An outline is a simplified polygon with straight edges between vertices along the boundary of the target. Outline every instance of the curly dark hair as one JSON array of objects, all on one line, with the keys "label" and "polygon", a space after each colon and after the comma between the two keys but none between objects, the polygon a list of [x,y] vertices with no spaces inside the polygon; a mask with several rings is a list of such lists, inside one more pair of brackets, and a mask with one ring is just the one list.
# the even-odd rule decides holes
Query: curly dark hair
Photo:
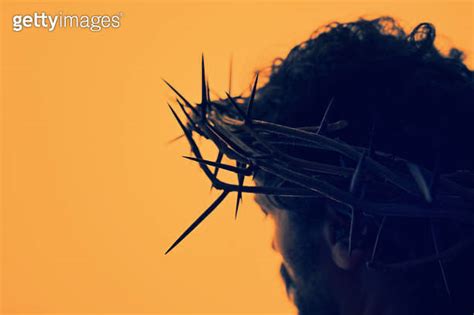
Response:
[{"label": "curly dark hair", "polygon": [[347,120],[350,124],[337,135],[343,140],[354,145],[366,146],[373,123],[376,129],[374,144],[381,151],[392,152],[432,169],[437,152],[442,151],[441,166],[442,170],[474,169],[474,151],[469,144],[470,135],[474,135],[474,74],[463,62],[463,53],[454,47],[446,57],[434,45],[435,27],[428,23],[420,23],[408,36],[392,17],[381,17],[373,20],[360,20],[348,23],[332,23],[317,30],[310,39],[293,48],[285,59],[276,59],[272,66],[268,83],[257,91],[255,102],[255,117],[286,125],[298,127],[318,124],[331,98],[335,97],[334,104],[329,115],[329,121]]},{"label": "curly dark hair", "polygon": [[[267,83],[256,92],[253,112],[254,118],[294,127],[313,126],[319,124],[332,98],[334,102],[326,120],[348,122],[345,128],[335,131],[332,135],[355,146],[367,147],[372,132],[373,146],[378,150],[395,154],[430,169],[437,168],[443,173],[459,170],[474,171],[474,151],[471,138],[474,133],[474,73],[464,63],[464,53],[454,47],[445,55],[435,47],[435,27],[429,23],[420,23],[408,35],[393,17],[381,17],[373,20],[360,19],[349,23],[331,23],[319,29],[307,40],[293,48],[285,58],[276,58],[271,67]],[[381,242],[391,244],[385,252],[382,248],[378,254],[388,260],[405,255],[411,251],[432,251],[432,245],[427,241],[429,232],[425,223],[415,220],[392,220]],[[474,250],[471,246],[465,253],[446,266],[452,297],[456,302],[443,305],[452,313],[469,314],[474,310],[472,288],[466,287],[474,282]],[[441,303],[430,302],[442,282],[436,264],[401,273],[399,277],[414,283],[426,292],[426,301],[439,311]],[[276,178],[272,174],[261,172],[255,177],[258,185],[271,185]],[[455,234],[457,227],[452,225],[441,228],[445,243]],[[301,156],[314,154],[299,147],[287,149]],[[473,179],[465,179],[468,186],[474,187]]]}]

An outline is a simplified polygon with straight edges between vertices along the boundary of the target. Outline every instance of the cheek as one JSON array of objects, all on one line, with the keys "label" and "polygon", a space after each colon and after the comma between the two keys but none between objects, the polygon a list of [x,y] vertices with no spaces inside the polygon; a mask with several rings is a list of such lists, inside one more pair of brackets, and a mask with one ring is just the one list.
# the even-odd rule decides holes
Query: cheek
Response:
[{"label": "cheek", "polygon": [[297,250],[298,238],[285,210],[272,216],[274,227],[274,233],[272,243],[272,248],[281,256],[283,268],[282,275],[284,282],[288,285],[288,276],[293,283],[299,275],[296,257],[299,255]]},{"label": "cheek", "polygon": [[288,257],[292,249],[296,243],[296,239],[295,230],[291,228],[291,223],[288,217],[287,211],[280,211],[272,217],[274,224],[274,232],[272,245],[273,249],[282,255],[285,260]]},{"label": "cheek", "polygon": [[283,211],[274,217],[275,231],[273,242],[274,249],[280,253],[286,266],[290,269],[301,274],[303,270],[308,271],[311,266],[319,265],[318,261],[320,258],[321,252],[322,234],[317,226],[310,224],[300,217],[287,211]]}]

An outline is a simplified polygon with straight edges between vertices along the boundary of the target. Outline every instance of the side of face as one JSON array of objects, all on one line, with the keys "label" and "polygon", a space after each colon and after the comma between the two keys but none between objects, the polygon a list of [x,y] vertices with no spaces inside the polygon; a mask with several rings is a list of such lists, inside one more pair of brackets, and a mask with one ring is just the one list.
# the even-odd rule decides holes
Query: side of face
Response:
[{"label": "side of face", "polygon": [[347,245],[347,240],[339,237],[337,232],[344,223],[343,219],[325,209],[314,209],[314,211],[324,211],[324,216],[314,216],[272,206],[260,204],[263,210],[274,223],[274,235],[272,245],[273,249],[280,254],[282,259],[281,274],[286,286],[288,295],[298,309],[300,315],[315,314],[344,314],[343,309],[351,309],[358,308],[357,303],[359,299],[357,287],[357,270],[362,264],[364,253],[358,250],[353,251],[351,255],[348,254]]}]

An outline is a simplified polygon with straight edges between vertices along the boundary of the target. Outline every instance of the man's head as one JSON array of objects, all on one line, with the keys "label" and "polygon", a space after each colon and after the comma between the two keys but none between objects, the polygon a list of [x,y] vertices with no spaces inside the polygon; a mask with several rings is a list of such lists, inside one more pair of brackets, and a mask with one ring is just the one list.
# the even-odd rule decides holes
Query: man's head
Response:
[{"label": "man's head", "polygon": [[[361,20],[350,23],[332,23],[319,30],[308,40],[292,49],[286,59],[277,59],[272,67],[268,82],[256,92],[254,112],[256,118],[288,126],[298,127],[319,125],[329,103],[333,101],[326,121],[347,121],[345,128],[336,131],[330,136],[356,146],[364,147],[371,146],[376,150],[395,154],[429,169],[437,168],[443,173],[459,170],[474,170],[474,152],[471,138],[474,133],[474,74],[462,63],[462,52],[453,48],[447,57],[434,47],[435,31],[431,24],[421,24],[408,35],[390,17],[373,20]],[[440,314],[454,307],[467,314],[474,312],[474,294],[468,294],[474,277],[472,248],[452,263],[443,262],[442,270],[437,261],[417,267],[384,271],[367,268],[366,262],[371,260],[373,253],[389,262],[412,258],[424,253],[435,252],[432,236],[432,224],[415,218],[374,220],[368,224],[351,227],[351,218],[335,210],[334,204],[323,199],[301,201],[301,198],[274,198],[258,194],[255,199],[276,225],[273,248],[281,254],[283,260],[281,272],[289,293],[302,314],[382,314],[385,309],[404,314]],[[436,232],[446,245],[456,236],[456,226],[437,222]],[[271,186],[278,182],[278,177],[261,171],[255,178],[259,186]],[[286,146],[285,151],[310,160],[314,151]],[[360,242],[352,247],[351,255],[348,248],[350,233],[358,233]],[[372,252],[376,237],[380,243],[378,253]],[[384,225],[383,233],[377,236],[380,225]],[[381,187],[372,187],[374,196]],[[381,198],[391,198],[390,194],[382,194]],[[329,155],[326,160],[336,159]]]},{"label": "man's head", "polygon": [[[202,76],[202,102],[195,107],[170,85],[180,98],[178,102],[188,121],[184,125],[173,111],[190,144],[196,160],[215,188],[223,191],[219,198],[170,246],[169,252],[208,216],[230,192],[237,192],[237,210],[241,193],[255,193],[257,202],[275,223],[273,248],[282,255],[282,277],[301,314],[471,314],[474,309],[474,297],[470,288],[474,280],[474,154],[471,137],[474,133],[474,74],[464,65],[462,52],[454,48],[445,56],[434,47],[435,29],[430,23],[422,23],[407,35],[392,18],[385,17],[373,20],[360,20],[349,23],[332,23],[318,30],[311,38],[292,49],[286,58],[274,61],[267,83],[257,90],[256,82],[250,96],[210,101],[203,61]],[[204,159],[192,135],[194,131],[214,142],[220,153],[216,162]],[[224,182],[216,174],[219,169],[237,174],[237,183]],[[243,185],[245,176],[254,176],[256,186]],[[221,161],[223,156],[235,161],[235,166]]]}]

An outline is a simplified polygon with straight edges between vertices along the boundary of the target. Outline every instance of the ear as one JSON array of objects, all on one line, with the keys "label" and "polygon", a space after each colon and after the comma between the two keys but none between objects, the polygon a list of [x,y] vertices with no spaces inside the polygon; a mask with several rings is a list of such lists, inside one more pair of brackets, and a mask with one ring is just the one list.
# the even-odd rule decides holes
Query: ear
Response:
[{"label": "ear", "polygon": [[332,260],[337,267],[347,271],[355,270],[365,263],[365,260],[367,256],[367,250],[353,246],[350,255],[349,252],[349,240],[350,218],[341,214],[334,210],[328,209],[328,214],[324,223],[323,230],[324,238],[330,250]]}]

